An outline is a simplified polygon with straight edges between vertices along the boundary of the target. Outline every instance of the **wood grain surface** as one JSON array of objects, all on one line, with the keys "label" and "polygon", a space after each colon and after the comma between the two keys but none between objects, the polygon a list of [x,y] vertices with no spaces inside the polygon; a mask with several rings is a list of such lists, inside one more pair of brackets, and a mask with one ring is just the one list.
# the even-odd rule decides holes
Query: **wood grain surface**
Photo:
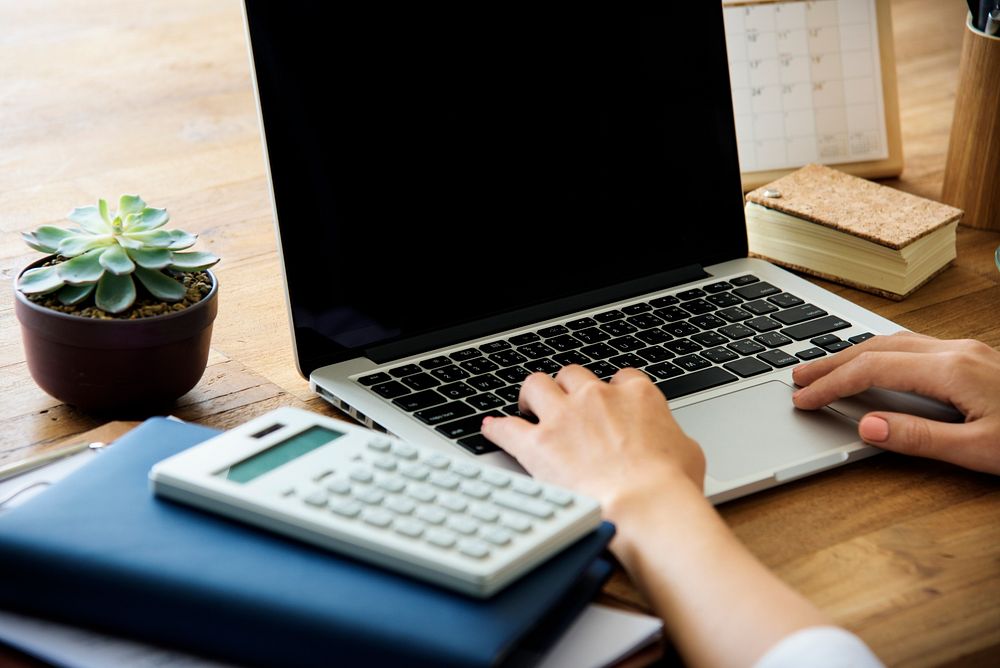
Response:
[{"label": "wood grain surface", "polygon": [[[294,365],[239,4],[236,0],[89,0],[0,0],[0,424],[0,463],[20,459],[90,430],[115,416],[86,416],[37,390],[28,373],[12,304],[13,277],[37,255],[21,243],[18,233],[43,224],[59,224],[71,207],[137,192],[153,205],[168,207],[174,225],[201,234],[197,248],[219,254],[220,304],[209,367],[198,386],[178,402],[173,414],[209,425],[226,428],[280,405],[306,406],[330,415],[337,413],[312,395]],[[859,634],[890,666],[1000,665],[1000,479],[933,462],[884,455],[724,505],[719,511],[757,556],[839,622]],[[894,0],[893,19],[905,163],[904,175],[885,184],[939,200],[957,80],[965,4],[938,0]],[[1000,234],[960,227],[956,263],[906,301],[894,302],[834,285],[820,284],[913,330],[945,338],[975,337],[1000,348],[1000,278],[992,259]],[[626,577],[619,572],[605,589],[604,600],[642,609],[643,603]]]}]

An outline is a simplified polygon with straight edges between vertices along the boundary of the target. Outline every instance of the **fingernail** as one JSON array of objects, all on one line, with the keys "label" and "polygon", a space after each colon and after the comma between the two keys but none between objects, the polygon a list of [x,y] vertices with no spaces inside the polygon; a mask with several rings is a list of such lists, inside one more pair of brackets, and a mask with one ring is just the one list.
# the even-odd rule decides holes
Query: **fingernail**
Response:
[{"label": "fingernail", "polygon": [[482,422],[482,428],[485,428],[491,423],[494,418],[493,416],[485,416]]},{"label": "fingernail", "polygon": [[861,421],[859,425],[859,431],[860,435],[865,442],[878,443],[885,442],[889,436],[889,427],[888,423],[885,419],[874,416],[866,416]]},{"label": "fingernail", "polygon": [[802,388],[794,390],[792,396],[793,400],[799,397],[803,391],[803,389]]}]

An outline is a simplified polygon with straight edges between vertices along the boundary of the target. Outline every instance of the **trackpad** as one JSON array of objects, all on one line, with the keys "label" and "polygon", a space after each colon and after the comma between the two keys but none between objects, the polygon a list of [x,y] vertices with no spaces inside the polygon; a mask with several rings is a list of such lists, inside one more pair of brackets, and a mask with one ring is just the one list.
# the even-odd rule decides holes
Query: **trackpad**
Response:
[{"label": "trackpad", "polygon": [[720,481],[728,481],[763,472],[770,473],[799,461],[859,440],[856,422],[826,408],[815,411],[804,411],[794,408],[791,398],[793,388],[779,380],[766,383],[677,409],[674,415],[686,433],[699,442],[706,455],[708,475]]}]

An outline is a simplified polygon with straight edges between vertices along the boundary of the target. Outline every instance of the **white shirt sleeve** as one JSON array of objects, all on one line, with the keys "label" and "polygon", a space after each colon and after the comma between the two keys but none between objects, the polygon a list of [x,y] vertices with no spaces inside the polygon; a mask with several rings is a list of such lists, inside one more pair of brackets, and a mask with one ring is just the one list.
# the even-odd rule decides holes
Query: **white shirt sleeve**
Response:
[{"label": "white shirt sleeve", "polygon": [[784,638],[774,646],[755,664],[755,668],[884,668],[882,663],[857,636],[839,627],[827,626],[818,626],[800,630]]}]

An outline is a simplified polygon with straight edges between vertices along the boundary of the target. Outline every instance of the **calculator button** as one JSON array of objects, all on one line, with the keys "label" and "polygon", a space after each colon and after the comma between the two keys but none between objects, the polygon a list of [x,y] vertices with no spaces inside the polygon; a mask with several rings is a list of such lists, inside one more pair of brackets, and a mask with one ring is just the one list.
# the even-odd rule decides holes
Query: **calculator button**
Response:
[{"label": "calculator button", "polygon": [[469,514],[479,520],[486,522],[494,522],[499,518],[499,514],[495,509],[490,506],[481,504],[474,504],[469,510]]},{"label": "calculator button", "polygon": [[427,457],[424,461],[429,467],[436,469],[447,469],[450,463],[450,458],[440,453],[434,453]]},{"label": "calculator button", "polygon": [[367,483],[371,482],[373,479],[373,475],[371,471],[366,468],[359,467],[352,470],[350,474],[350,478],[358,482]]},{"label": "calculator button", "polygon": [[430,476],[430,482],[436,486],[444,489],[453,490],[457,488],[460,481],[458,477],[450,473],[439,471],[435,471]]},{"label": "calculator button", "polygon": [[367,443],[368,448],[377,452],[388,452],[391,446],[391,442],[385,438],[374,438]]},{"label": "calculator button", "polygon": [[398,533],[409,537],[416,538],[422,535],[423,531],[423,527],[420,522],[407,518],[402,518],[397,520],[393,528]]},{"label": "calculator button", "polygon": [[438,499],[438,503],[449,510],[456,512],[463,512],[467,507],[467,502],[459,496],[451,494],[442,494]]},{"label": "calculator button", "polygon": [[425,485],[411,485],[407,491],[407,494],[411,497],[421,502],[428,503],[433,501],[436,497],[436,492],[431,488]]},{"label": "calculator button", "polygon": [[510,481],[510,476],[503,472],[491,469],[487,469],[482,474],[481,479],[486,482],[496,487],[504,487],[508,485]]},{"label": "calculator button", "polygon": [[440,509],[432,506],[421,506],[417,508],[415,513],[416,517],[432,525],[439,525],[444,522],[447,517],[446,513]]},{"label": "calculator button", "polygon": [[430,473],[430,470],[425,466],[420,464],[410,463],[400,467],[400,473],[406,477],[415,480],[421,481],[426,479]]},{"label": "calculator button", "polygon": [[388,456],[383,456],[376,459],[373,463],[374,467],[387,471],[393,471],[396,467],[396,460]]},{"label": "calculator button", "polygon": [[489,542],[499,546],[503,546],[508,544],[511,542],[512,536],[508,530],[496,527],[492,527],[484,530],[481,534],[482,538]]},{"label": "calculator button", "polygon": [[412,501],[404,497],[391,497],[385,501],[385,507],[399,514],[407,515],[413,512],[416,506]]},{"label": "calculator button", "polygon": [[456,541],[455,535],[451,532],[444,529],[436,528],[431,528],[426,533],[426,538],[428,542],[439,547],[446,548],[452,547]]},{"label": "calculator button", "polygon": [[322,507],[326,506],[328,499],[327,494],[322,490],[315,490],[303,498],[304,502],[315,507]]},{"label": "calculator button", "polygon": [[464,535],[471,535],[475,533],[479,527],[478,523],[467,517],[459,515],[452,515],[446,522],[447,527],[455,531]]},{"label": "calculator button", "polygon": [[513,490],[529,496],[536,496],[541,492],[542,488],[537,482],[523,477],[518,477],[513,479],[512,486]]},{"label": "calculator button", "polygon": [[462,476],[468,478],[475,478],[480,474],[481,468],[474,464],[462,461],[456,461],[452,467],[452,470]]},{"label": "calculator button", "polygon": [[569,506],[573,500],[573,495],[565,491],[551,488],[544,489],[543,498],[546,500],[554,504],[564,508]]},{"label": "calculator button", "polygon": [[355,498],[366,504],[372,505],[376,505],[382,502],[384,498],[384,494],[378,490],[372,489],[363,489],[355,494]]},{"label": "calculator button", "polygon": [[487,544],[482,541],[471,539],[464,539],[459,542],[458,548],[461,553],[467,556],[480,559],[489,556],[489,549]]},{"label": "calculator button", "polygon": [[493,499],[496,504],[509,509],[521,511],[542,519],[547,519],[553,516],[553,509],[547,504],[527,498],[521,495],[504,491],[494,492]]},{"label": "calculator button", "polygon": [[345,495],[351,492],[351,486],[346,480],[340,479],[335,479],[327,483],[326,489],[332,493],[340,495]]},{"label": "calculator button", "polygon": [[476,481],[463,481],[460,486],[461,491],[465,494],[476,499],[482,500],[488,498],[491,492],[491,488],[484,483]]},{"label": "calculator button", "polygon": [[342,516],[351,518],[355,517],[360,513],[362,508],[360,504],[355,501],[347,499],[338,499],[333,501],[330,505],[332,511]]},{"label": "calculator button", "polygon": [[528,519],[518,515],[504,514],[500,520],[500,524],[505,527],[512,529],[520,533],[524,533],[528,531],[532,528],[532,523]]},{"label": "calculator button", "polygon": [[393,516],[385,510],[374,508],[376,509],[367,509],[363,511],[362,516],[363,521],[374,526],[384,528],[389,526],[392,522]]},{"label": "calculator button", "polygon": [[396,443],[392,445],[392,452],[398,457],[409,460],[416,459],[418,452],[416,448],[406,443]]},{"label": "calculator button", "polygon": [[406,485],[403,481],[395,477],[387,477],[379,480],[376,484],[379,488],[391,493],[398,493],[404,490]]}]

